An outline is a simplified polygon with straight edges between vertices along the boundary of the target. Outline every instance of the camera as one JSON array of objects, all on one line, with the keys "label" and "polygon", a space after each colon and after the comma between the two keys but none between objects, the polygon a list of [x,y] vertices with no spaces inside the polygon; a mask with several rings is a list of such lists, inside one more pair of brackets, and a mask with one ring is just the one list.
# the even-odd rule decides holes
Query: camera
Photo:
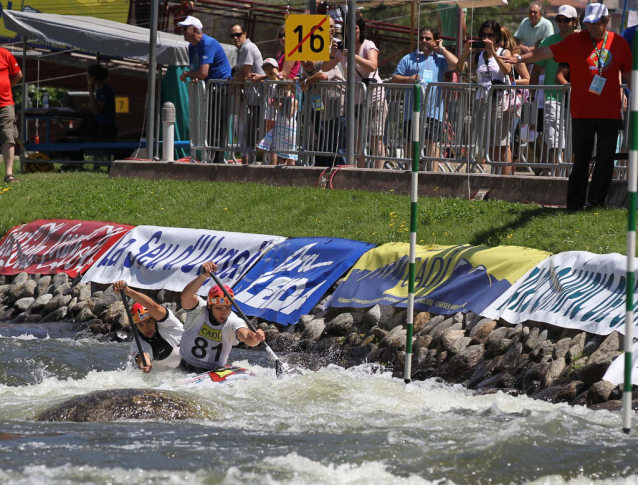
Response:
[{"label": "camera", "polygon": [[485,41],[473,41],[472,44],[472,49],[476,50],[481,49],[485,49],[486,47]]},{"label": "camera", "polygon": [[347,42],[339,39],[335,39],[337,47],[337,49],[342,50],[345,48],[347,48]]}]

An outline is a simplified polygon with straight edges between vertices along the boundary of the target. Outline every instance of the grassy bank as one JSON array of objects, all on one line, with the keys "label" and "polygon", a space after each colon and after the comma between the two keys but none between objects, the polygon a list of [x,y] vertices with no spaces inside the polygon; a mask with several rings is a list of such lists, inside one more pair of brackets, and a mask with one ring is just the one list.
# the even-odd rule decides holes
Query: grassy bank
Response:
[{"label": "grassy bank", "polygon": [[[2,234],[15,225],[41,218],[60,218],[109,221],[138,225],[142,224],[282,235],[290,237],[317,236],[350,238],[380,244],[393,241],[409,242],[409,196],[392,194],[265,186],[257,184],[242,184],[125,179],[111,179],[104,173],[79,172],[20,175],[20,184],[2,185],[0,191],[0,230]],[[475,202],[458,199],[423,199],[419,201],[418,241],[422,244],[518,245],[556,252],[572,250],[586,250],[597,253],[625,252],[626,210],[608,209],[573,214],[526,204],[516,204],[498,201]]]}]

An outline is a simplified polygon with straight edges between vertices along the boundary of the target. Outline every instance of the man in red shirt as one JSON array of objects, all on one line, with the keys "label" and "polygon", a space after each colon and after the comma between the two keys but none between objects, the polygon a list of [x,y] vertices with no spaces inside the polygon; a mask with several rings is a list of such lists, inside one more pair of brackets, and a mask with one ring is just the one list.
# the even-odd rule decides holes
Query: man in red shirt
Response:
[{"label": "man in red shirt", "polygon": [[13,174],[14,148],[15,141],[18,137],[18,132],[16,122],[14,102],[12,94],[12,89],[22,78],[22,74],[19,66],[14,56],[6,49],[0,47],[0,141],[2,145],[2,156],[5,163],[5,174],[4,181],[8,183],[17,182],[17,180]]},{"label": "man in red shirt", "polygon": [[[593,3],[586,6],[583,22],[587,29],[575,34],[556,44],[538,49],[522,56],[510,56],[502,58],[507,63],[529,63],[553,58],[557,63],[569,63],[571,82],[572,139],[574,154],[574,165],[569,178],[567,198],[567,209],[580,211],[585,205],[586,199],[592,207],[604,206],[614,169],[614,157],[619,129],[622,129],[620,77],[631,88],[632,55],[629,45],[621,36],[607,30],[609,15],[607,7],[601,3]],[[589,166],[595,138],[597,138],[596,163],[587,198],[587,184],[589,176]]]}]

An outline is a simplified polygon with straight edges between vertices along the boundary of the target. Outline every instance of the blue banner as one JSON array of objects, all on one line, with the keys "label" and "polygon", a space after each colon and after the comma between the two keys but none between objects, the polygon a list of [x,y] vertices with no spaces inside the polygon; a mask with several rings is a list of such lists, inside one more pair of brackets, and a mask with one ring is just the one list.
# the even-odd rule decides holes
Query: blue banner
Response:
[{"label": "blue banner", "polygon": [[247,315],[255,316],[284,325],[289,325],[298,322],[301,315],[309,313],[325,293],[364,253],[373,248],[373,244],[343,239],[319,238],[298,238],[284,241],[266,253],[240,281],[235,288],[235,299]]}]

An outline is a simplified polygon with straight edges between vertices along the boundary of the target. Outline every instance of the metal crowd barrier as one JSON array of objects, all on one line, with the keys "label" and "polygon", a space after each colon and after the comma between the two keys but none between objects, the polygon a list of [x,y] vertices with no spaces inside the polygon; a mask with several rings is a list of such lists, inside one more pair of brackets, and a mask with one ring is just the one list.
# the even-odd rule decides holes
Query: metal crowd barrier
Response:
[{"label": "metal crowd barrier", "polygon": [[[534,173],[552,176],[568,176],[572,164],[571,119],[569,112],[570,86],[525,86],[493,85],[488,89],[476,84],[430,83],[422,86],[421,125],[421,170],[448,172]],[[289,164],[332,166],[345,163],[345,82],[320,82],[303,91],[294,81],[266,81],[262,83],[218,81],[190,83],[191,160],[195,160],[195,150],[203,152],[202,161],[224,161],[239,152],[253,162],[263,150],[263,163],[276,163],[276,158],[266,153],[270,149]],[[412,108],[413,85],[382,83],[365,85],[357,82],[356,102],[357,128],[355,145],[357,157],[365,157],[367,167],[382,165],[386,168],[408,169],[412,159]],[[618,151],[626,150],[628,127],[628,111],[620,113],[625,121],[623,132],[619,133]],[[625,179],[626,175],[626,160],[620,155],[613,177]]]},{"label": "metal crowd barrier", "polygon": [[421,116],[422,122],[420,134],[424,144],[421,153],[423,168],[433,171],[454,172],[481,171],[481,166],[476,164],[480,156],[480,147],[479,142],[484,125],[477,121],[485,110],[485,87],[474,84],[446,83],[429,83],[426,87]]}]

